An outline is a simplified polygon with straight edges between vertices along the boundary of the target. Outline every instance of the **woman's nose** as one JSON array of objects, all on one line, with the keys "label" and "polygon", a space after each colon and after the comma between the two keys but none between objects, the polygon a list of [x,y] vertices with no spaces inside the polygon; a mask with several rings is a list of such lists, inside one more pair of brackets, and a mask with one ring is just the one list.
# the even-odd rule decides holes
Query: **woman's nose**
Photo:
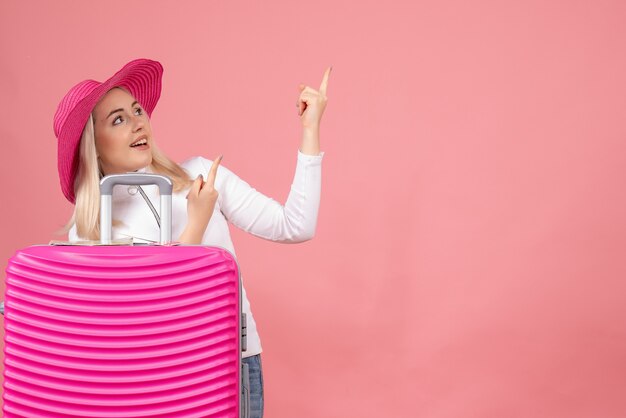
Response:
[{"label": "woman's nose", "polygon": [[145,122],[144,119],[140,116],[134,115],[133,118],[133,131],[137,131],[141,129],[145,126]]}]

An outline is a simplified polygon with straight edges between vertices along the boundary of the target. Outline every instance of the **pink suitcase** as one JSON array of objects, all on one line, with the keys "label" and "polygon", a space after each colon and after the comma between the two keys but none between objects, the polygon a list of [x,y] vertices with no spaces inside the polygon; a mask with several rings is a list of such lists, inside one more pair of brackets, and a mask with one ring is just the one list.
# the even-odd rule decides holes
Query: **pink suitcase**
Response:
[{"label": "pink suitcase", "polygon": [[[245,318],[241,313],[241,288],[239,268],[232,253],[219,247],[160,245],[48,246],[43,244],[18,251],[9,261],[6,274],[3,410],[5,417],[49,418],[54,417],[100,417],[105,418],[140,417],[164,418],[205,417],[246,417],[248,413],[246,389],[242,384],[247,372],[241,360],[241,353],[245,348]],[[148,174],[106,176],[101,183],[101,206],[102,244],[111,244],[111,192],[115,184],[159,184],[161,197],[161,243],[170,243],[172,182],[166,177]]]}]

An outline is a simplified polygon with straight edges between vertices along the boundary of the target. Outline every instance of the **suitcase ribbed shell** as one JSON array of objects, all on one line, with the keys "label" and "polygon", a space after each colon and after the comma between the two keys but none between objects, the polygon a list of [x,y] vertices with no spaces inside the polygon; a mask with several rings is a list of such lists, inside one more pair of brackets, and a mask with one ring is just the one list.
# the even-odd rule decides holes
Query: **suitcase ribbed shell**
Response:
[{"label": "suitcase ribbed shell", "polygon": [[18,252],[9,262],[7,269],[5,325],[4,417],[100,417],[105,418],[138,417],[238,417],[240,385],[240,287],[237,263],[227,250],[216,247],[188,246],[104,246],[90,247],[68,246],[34,246]]}]

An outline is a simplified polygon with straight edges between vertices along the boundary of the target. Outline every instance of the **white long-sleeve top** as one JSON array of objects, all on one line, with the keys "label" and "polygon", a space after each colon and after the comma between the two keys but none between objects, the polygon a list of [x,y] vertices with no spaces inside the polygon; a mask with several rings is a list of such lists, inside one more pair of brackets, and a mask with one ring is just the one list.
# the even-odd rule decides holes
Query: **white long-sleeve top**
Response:
[{"label": "white long-sleeve top", "polygon": [[[215,180],[215,187],[219,193],[214,210],[202,239],[202,245],[223,247],[228,250],[236,257],[227,222],[229,222],[243,230],[264,239],[284,243],[296,243],[310,240],[315,235],[321,190],[321,164],[324,152],[316,156],[304,154],[298,150],[296,170],[288,197],[284,205],[258,191],[220,163]],[[112,227],[112,239],[133,237],[135,242],[159,241],[159,229],[154,216],[146,202],[134,186],[115,186],[112,195],[112,219],[120,221],[124,224]],[[248,335],[247,350],[242,354],[245,358],[262,352],[260,339],[243,283],[242,274],[242,311],[247,314],[247,329]],[[177,239],[182,233],[187,223],[187,202],[186,198],[189,188],[172,195],[172,238]],[[200,157],[193,157],[180,164],[193,180],[201,173],[205,181],[213,161]],[[141,186],[157,211],[160,203],[157,185]],[[75,224],[68,233],[69,241],[79,241]],[[148,167],[137,172],[151,172]]]}]

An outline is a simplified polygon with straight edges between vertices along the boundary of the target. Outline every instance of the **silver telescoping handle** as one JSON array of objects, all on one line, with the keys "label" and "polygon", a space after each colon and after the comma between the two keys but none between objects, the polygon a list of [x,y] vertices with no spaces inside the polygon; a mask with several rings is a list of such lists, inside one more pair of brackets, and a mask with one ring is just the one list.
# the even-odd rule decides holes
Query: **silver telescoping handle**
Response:
[{"label": "silver telescoping handle", "polygon": [[110,244],[112,237],[112,192],[115,185],[135,185],[139,186],[156,184],[159,188],[160,192],[160,217],[161,221],[160,230],[160,244],[165,245],[171,243],[171,229],[172,221],[171,217],[172,205],[172,197],[173,183],[169,177],[161,175],[146,173],[129,173],[125,174],[114,174],[103,177],[100,183],[100,240],[102,244]]}]

